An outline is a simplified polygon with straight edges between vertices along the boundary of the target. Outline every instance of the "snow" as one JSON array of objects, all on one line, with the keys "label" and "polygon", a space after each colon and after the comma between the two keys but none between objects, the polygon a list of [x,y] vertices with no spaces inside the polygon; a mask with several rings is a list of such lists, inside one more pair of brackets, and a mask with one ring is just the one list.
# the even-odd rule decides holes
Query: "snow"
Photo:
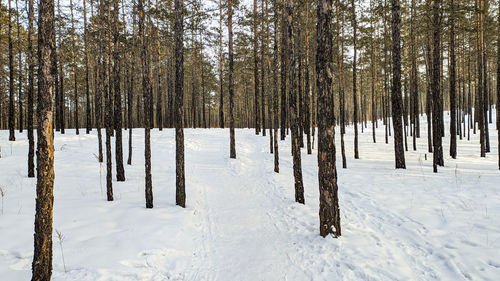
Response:
[{"label": "snow", "polygon": [[[144,133],[142,129],[134,130],[133,166],[126,166],[126,182],[113,182],[115,202],[106,202],[105,166],[100,166],[95,157],[97,146],[96,130],[90,135],[75,136],[74,130],[67,130],[66,135],[56,134],[54,228],[64,235],[62,246],[64,253],[66,273],[61,254],[61,245],[54,230],[54,280],[498,280],[500,275],[500,206],[497,134],[494,124],[490,126],[491,153],[485,158],[479,158],[479,135],[471,135],[472,141],[458,140],[458,160],[449,158],[449,138],[444,138],[445,167],[440,167],[438,174],[432,173],[432,154],[426,153],[427,145],[425,120],[422,116],[422,135],[418,142],[418,150],[406,152],[407,170],[395,170],[392,138],[385,145],[383,127],[379,121],[376,144],[372,143],[370,125],[360,136],[360,160],[353,159],[353,127],[347,127],[346,144],[348,169],[341,169],[340,149],[338,152],[338,168],[342,234],[339,239],[319,237],[317,160],[316,149],[311,156],[302,149],[302,158],[306,205],[295,203],[289,138],[280,142],[280,174],[273,173],[273,155],[269,153],[269,137],[256,136],[251,129],[236,129],[237,160],[229,159],[229,131],[219,129],[185,129],[187,205],[185,209],[175,206],[175,143],[173,130],[152,130],[152,162],[154,209],[146,209],[144,195]],[[7,142],[8,131],[0,131],[2,154],[0,161],[0,186],[5,192],[3,211],[0,215],[0,275],[2,280],[29,280],[31,273],[35,195],[35,180],[26,177],[27,142],[25,133],[16,132],[17,142]]]}]

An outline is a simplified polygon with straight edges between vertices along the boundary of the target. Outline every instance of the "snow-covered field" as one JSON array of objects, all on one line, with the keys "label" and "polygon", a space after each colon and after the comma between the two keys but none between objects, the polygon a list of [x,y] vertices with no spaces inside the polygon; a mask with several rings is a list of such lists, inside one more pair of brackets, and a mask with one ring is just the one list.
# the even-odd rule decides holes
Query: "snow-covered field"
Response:
[{"label": "snow-covered field", "polygon": [[[407,170],[394,170],[392,137],[388,145],[384,143],[383,126],[379,123],[376,145],[372,143],[370,126],[360,137],[360,160],[353,159],[353,127],[347,128],[346,143],[348,170],[338,166],[342,235],[339,239],[319,237],[317,159],[315,150],[312,155],[302,154],[306,205],[294,203],[294,197],[290,140],[280,141],[280,174],[273,173],[273,155],[269,154],[269,138],[254,135],[254,130],[236,130],[237,160],[229,160],[229,134],[227,130],[213,129],[186,129],[186,168],[187,208],[175,207],[175,146],[173,130],[152,131],[152,148],[154,209],[145,209],[144,182],[143,130],[134,130],[134,157],[132,166],[126,166],[126,182],[113,182],[115,202],[107,202],[105,198],[105,167],[96,162],[97,134],[75,136],[73,129],[55,137],[55,185],[54,228],[65,236],[61,244],[54,232],[54,261],[53,280],[374,280],[500,280],[500,176],[495,125],[490,126],[492,152],[484,159],[479,158],[478,134],[470,140],[458,140],[458,160],[449,159],[449,138],[444,138],[445,166],[436,174],[432,173],[432,153],[425,156],[427,148],[425,122],[422,127],[422,138],[418,139],[418,152],[406,152]],[[31,272],[35,194],[35,180],[26,178],[27,135],[16,133],[18,141],[11,143],[7,141],[8,131],[0,131],[2,154],[0,161],[0,186],[5,193],[0,214],[0,280],[29,280]],[[61,254],[61,245],[64,253],[65,265]]]}]

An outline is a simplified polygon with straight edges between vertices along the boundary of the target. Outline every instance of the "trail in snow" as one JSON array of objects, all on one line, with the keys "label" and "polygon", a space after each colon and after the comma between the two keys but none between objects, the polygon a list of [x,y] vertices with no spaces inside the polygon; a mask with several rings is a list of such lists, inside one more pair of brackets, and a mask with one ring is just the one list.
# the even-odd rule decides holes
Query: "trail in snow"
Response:
[{"label": "trail in snow", "polygon": [[[56,133],[55,145],[56,173],[54,227],[66,236],[63,246],[68,272],[64,272],[58,241],[54,240],[54,280],[488,280],[497,280],[500,275],[500,195],[498,184],[496,130],[490,126],[492,152],[484,159],[479,158],[478,134],[470,141],[458,141],[458,160],[445,156],[445,167],[440,168],[438,174],[432,173],[432,154],[426,153],[426,129],[423,121],[422,135],[418,142],[418,151],[406,152],[407,170],[394,170],[392,138],[389,144],[371,142],[371,129],[360,135],[360,160],[353,160],[352,128],[347,128],[346,143],[348,169],[337,167],[343,237],[322,239],[318,234],[318,187],[316,150],[309,156],[302,150],[302,158],[306,205],[294,203],[293,178],[289,139],[280,142],[280,174],[273,173],[273,155],[269,154],[269,139],[244,129],[236,131],[237,159],[229,159],[229,134],[225,129],[186,130],[186,167],[187,209],[175,206],[175,153],[174,132],[170,130],[152,131],[154,210],[144,209],[143,130],[134,130],[134,160],[132,166],[126,166],[126,183],[113,182],[116,202],[105,202],[104,169],[95,161],[96,134],[75,136],[70,129],[64,137]],[[0,276],[6,280],[25,280],[30,278],[32,251],[35,181],[25,177],[27,147],[26,134],[18,134],[18,142],[6,142],[7,131],[0,131],[2,149],[0,185],[6,192],[4,214],[0,216]],[[383,141],[383,128],[378,128],[376,137]],[[449,140],[444,139],[444,152],[448,151]]]}]

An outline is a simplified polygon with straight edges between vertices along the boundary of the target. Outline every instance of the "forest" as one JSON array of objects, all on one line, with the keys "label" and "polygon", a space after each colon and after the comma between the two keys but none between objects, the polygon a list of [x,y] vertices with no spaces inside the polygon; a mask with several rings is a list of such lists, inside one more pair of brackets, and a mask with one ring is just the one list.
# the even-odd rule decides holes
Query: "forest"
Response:
[{"label": "forest", "polygon": [[[500,2],[484,0],[162,0],[0,0],[0,175],[1,212],[0,219],[0,272],[12,280],[131,280],[248,280],[255,269],[258,280],[292,279],[325,280],[342,276],[349,280],[462,279],[494,280],[500,276],[498,258],[500,225],[490,219],[500,215],[498,185],[500,161]],[[62,241],[80,236],[94,228],[105,232],[95,246],[69,240],[66,247],[75,257],[80,249],[117,246],[123,249],[151,235],[154,244],[140,243],[127,250],[150,258],[142,262],[121,260],[119,253],[109,259],[131,268],[86,264],[101,251],[93,252],[80,265],[74,260],[68,271]],[[363,258],[335,263],[345,243],[350,255],[376,255],[380,236],[387,260],[398,260],[396,249],[405,253],[399,265],[417,269],[394,271],[393,264],[371,264],[363,270]],[[259,248],[275,245],[269,261],[289,259],[261,272]],[[59,230],[72,225],[69,213],[76,212],[72,222],[103,219],[94,226],[74,226],[67,237]],[[34,246],[16,251],[15,237],[21,232],[30,236],[19,240]],[[159,230],[145,225],[149,217],[154,222],[183,230]],[[481,231],[459,239],[443,238],[465,229]],[[113,236],[136,225],[144,230],[117,239]],[[167,249],[160,236],[181,237]],[[414,255],[438,260],[432,269]],[[475,235],[486,236],[486,246],[481,252]],[[378,237],[363,243],[360,232]],[[443,237],[430,239],[427,232],[442,232]],[[303,245],[295,251],[281,242]],[[445,248],[447,252],[441,259],[433,252]],[[414,203],[427,210],[415,215]],[[145,261],[146,273],[137,271]],[[235,271],[224,275],[225,266]],[[442,264],[441,260],[452,260],[452,265]],[[300,269],[291,270],[292,260]],[[120,216],[132,216],[130,223]],[[295,231],[293,238],[283,234]],[[263,230],[250,232],[260,225]]]}]

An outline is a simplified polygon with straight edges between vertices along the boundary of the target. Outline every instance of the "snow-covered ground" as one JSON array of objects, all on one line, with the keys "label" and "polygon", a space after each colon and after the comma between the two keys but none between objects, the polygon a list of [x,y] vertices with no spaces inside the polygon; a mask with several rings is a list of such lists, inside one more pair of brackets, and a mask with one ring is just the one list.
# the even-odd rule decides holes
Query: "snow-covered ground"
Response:
[{"label": "snow-covered ground", "polygon": [[[255,136],[251,129],[236,130],[237,160],[229,160],[229,134],[227,130],[213,129],[185,129],[187,205],[185,209],[175,206],[175,146],[173,130],[152,131],[152,161],[154,209],[145,209],[144,182],[143,130],[134,130],[134,154],[132,166],[126,166],[126,182],[113,182],[115,202],[107,202],[105,198],[105,167],[99,165],[95,157],[97,145],[96,130],[90,135],[75,136],[73,129],[62,135],[56,132],[54,228],[64,235],[62,246],[54,232],[54,261],[53,280],[372,280],[500,280],[500,172],[498,168],[497,134],[494,124],[490,126],[492,152],[484,159],[479,157],[478,135],[472,136],[472,141],[458,140],[458,160],[448,158],[449,140],[444,138],[445,166],[436,174],[432,173],[432,154],[427,153],[426,131],[424,122],[417,152],[406,152],[407,170],[394,170],[392,137],[388,145],[384,143],[383,126],[379,123],[376,145],[372,142],[370,126],[360,137],[360,160],[353,159],[353,128],[347,128],[346,143],[348,169],[342,169],[340,160],[338,166],[342,235],[339,239],[319,237],[317,160],[316,150],[309,156],[302,149],[302,157],[306,205],[295,204],[289,139],[280,142],[280,174],[273,173],[273,155],[269,154],[269,137]],[[29,280],[31,272],[35,194],[35,180],[26,178],[27,135],[17,133],[17,142],[7,142],[8,131],[1,131],[0,187],[5,191],[0,219],[0,280]],[[61,245],[64,252],[66,271],[61,254]]]}]

